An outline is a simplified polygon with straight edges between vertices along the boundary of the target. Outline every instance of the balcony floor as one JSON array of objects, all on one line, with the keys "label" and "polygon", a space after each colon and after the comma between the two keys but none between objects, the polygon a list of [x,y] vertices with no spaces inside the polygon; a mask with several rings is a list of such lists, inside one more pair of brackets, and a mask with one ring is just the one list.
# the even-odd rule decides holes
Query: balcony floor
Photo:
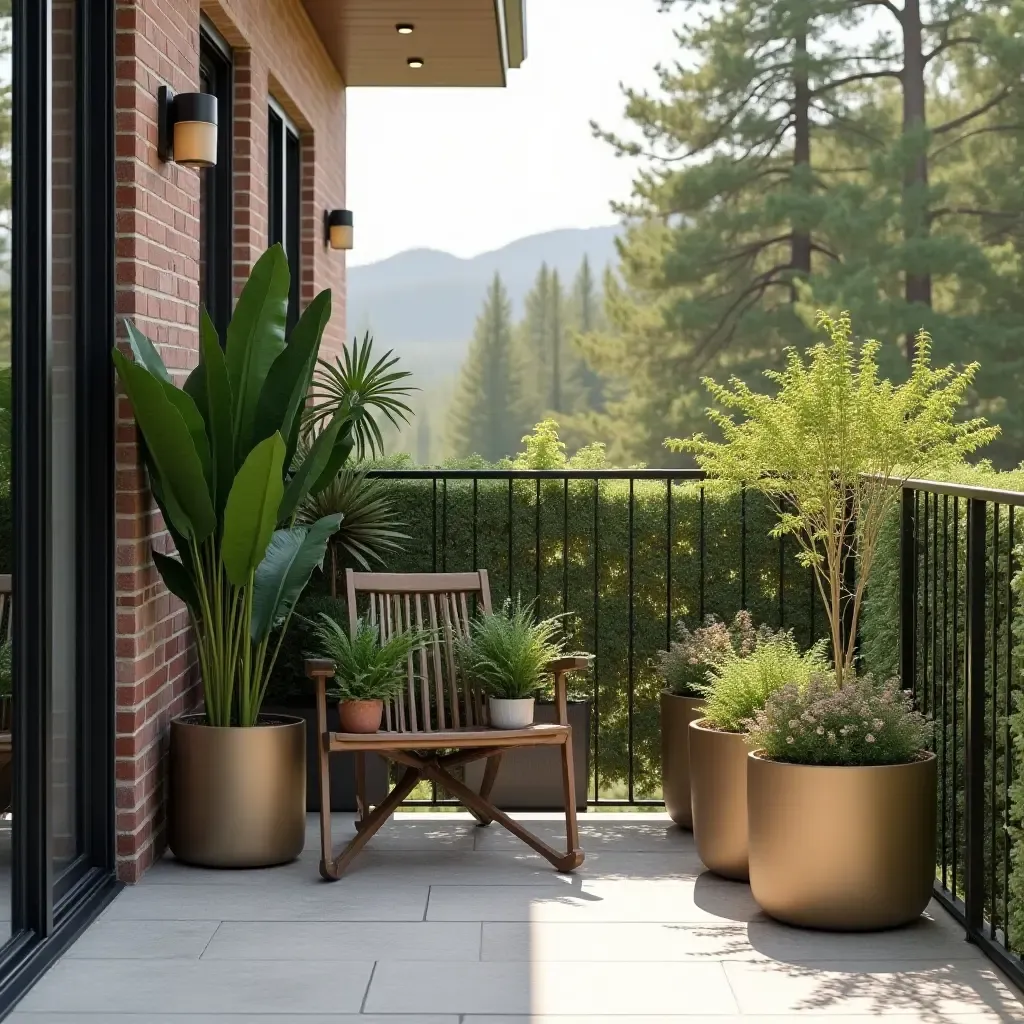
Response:
[{"label": "balcony floor", "polygon": [[[853,1024],[884,1015],[888,1021],[969,1024],[1024,1020],[1024,1007],[1006,983],[937,906],[913,929],[874,935],[837,935],[797,931],[771,922],[759,912],[746,886],[704,874],[690,838],[661,815],[585,814],[580,830],[588,861],[575,876],[560,876],[498,826],[480,830],[465,815],[402,814],[379,834],[346,878],[330,886],[317,877],[317,820],[310,816],[306,852],[294,865],[254,872],[203,871],[163,860],[136,886],[125,890],[7,1019],[15,1024],[230,1024],[483,1024],[653,1022],[771,1022],[817,1020]],[[553,815],[523,815],[555,838],[562,823]],[[352,832],[351,816],[337,815],[335,842]]]}]

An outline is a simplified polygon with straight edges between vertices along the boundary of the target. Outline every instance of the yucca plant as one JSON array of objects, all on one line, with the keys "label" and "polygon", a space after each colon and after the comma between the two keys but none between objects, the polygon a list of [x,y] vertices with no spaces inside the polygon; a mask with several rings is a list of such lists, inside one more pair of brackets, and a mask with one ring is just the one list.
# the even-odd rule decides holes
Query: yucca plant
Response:
[{"label": "yucca plant", "polygon": [[382,641],[378,627],[359,619],[353,637],[334,619],[325,613],[320,613],[316,634],[319,656],[331,660],[335,667],[333,690],[344,700],[390,700],[397,696],[406,684],[409,659],[414,651],[430,641],[432,635],[429,630],[400,630]]},{"label": "yucca plant", "polygon": [[[116,348],[112,357],[140,430],[152,491],[180,557],[152,553],[166,587],[188,605],[194,628],[209,726],[255,726],[279,645],[295,606],[315,567],[322,566],[328,541],[342,519],[337,513],[305,524],[295,522],[302,501],[329,486],[353,449],[354,418],[348,400],[339,402],[302,459],[295,459],[303,414],[324,330],[331,314],[331,292],[323,291],[313,299],[285,341],[289,272],[283,248],[275,244],[256,262],[237,302],[224,347],[205,308],[200,315],[200,361],[181,389],[175,386],[153,343],[129,321],[127,330],[134,361]],[[275,626],[280,627],[272,650],[269,642]]]},{"label": "yucca plant", "polygon": [[375,457],[383,452],[383,438],[373,413],[380,412],[396,428],[409,420],[413,410],[402,400],[415,390],[402,382],[411,377],[411,372],[394,369],[399,360],[390,349],[376,361],[372,362],[372,337],[367,331],[361,344],[356,338],[334,361],[320,360],[313,379],[312,400],[305,414],[308,427],[317,429],[345,406],[351,410],[353,437],[357,458]]},{"label": "yucca plant", "polygon": [[336,596],[339,561],[350,560],[369,572],[372,562],[382,563],[385,555],[399,549],[408,536],[399,529],[401,525],[395,514],[382,481],[368,478],[365,469],[343,468],[329,485],[317,493],[308,495],[299,507],[298,518],[299,522],[314,523],[327,516],[338,515],[342,517],[340,526],[329,542],[332,596]]},{"label": "yucca plant", "polygon": [[501,609],[489,614],[479,615],[470,621],[468,637],[456,637],[456,648],[461,664],[491,697],[507,699],[531,698],[546,687],[547,664],[564,654],[564,641],[561,636],[561,615],[535,621],[532,606],[506,600]]}]

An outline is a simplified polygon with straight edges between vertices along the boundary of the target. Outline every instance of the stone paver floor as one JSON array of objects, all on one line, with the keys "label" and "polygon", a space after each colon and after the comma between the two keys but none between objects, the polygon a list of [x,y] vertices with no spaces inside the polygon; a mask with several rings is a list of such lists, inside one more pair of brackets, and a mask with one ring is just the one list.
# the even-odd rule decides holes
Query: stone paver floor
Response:
[{"label": "stone paver floor", "polygon": [[[620,1024],[624,1021],[774,1024],[791,1020],[854,1024],[882,1016],[894,1024],[1024,1022],[1024,1007],[998,973],[937,906],[914,928],[876,935],[838,935],[797,931],[771,922],[759,912],[746,886],[704,874],[690,838],[661,815],[587,814],[580,829],[588,860],[575,876],[560,876],[498,826],[478,829],[466,815],[402,814],[379,834],[348,876],[332,886],[317,877],[317,820],[310,816],[306,852],[294,865],[254,872],[204,871],[163,860],[137,886],[127,889],[25,998],[9,1020],[14,1024],[242,1024],[526,1024]],[[553,816],[531,815],[536,828],[558,838],[562,822]],[[337,815],[336,841],[352,832],[351,816]]]}]

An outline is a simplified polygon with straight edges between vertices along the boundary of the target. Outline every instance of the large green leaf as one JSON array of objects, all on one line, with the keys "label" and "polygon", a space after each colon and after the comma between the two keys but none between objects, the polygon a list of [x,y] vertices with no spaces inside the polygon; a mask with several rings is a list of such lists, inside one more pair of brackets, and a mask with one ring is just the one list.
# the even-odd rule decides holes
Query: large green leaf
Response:
[{"label": "large green leaf", "polygon": [[232,405],[232,394],[225,357],[213,322],[204,307],[201,314],[200,327],[201,365],[204,371],[204,390],[205,406],[201,407],[205,416],[211,444],[212,468],[216,508],[219,513],[224,509],[235,475],[235,462],[231,415]]},{"label": "large green leaf", "polygon": [[168,590],[184,602],[192,614],[194,618],[199,618],[201,605],[196,583],[186,566],[179,560],[168,556],[154,550],[152,554],[155,564]]},{"label": "large green leaf", "polygon": [[234,402],[232,419],[236,460],[241,463],[251,449],[252,431],[260,394],[272,365],[284,348],[290,274],[282,245],[278,244],[268,249],[255,264],[239,298],[227,330],[226,365]]},{"label": "large green leaf", "polygon": [[141,364],[153,375],[166,382],[171,383],[171,378],[154,344],[147,336],[137,329],[131,321],[124,319],[129,343],[135,357],[136,362]]},{"label": "large green leaf", "polygon": [[308,494],[317,495],[331,484],[341,469],[347,462],[353,450],[354,446],[350,424],[347,424],[345,430],[341,433],[321,474],[308,489]]},{"label": "large green leaf", "polygon": [[303,313],[289,337],[286,347],[275,359],[261,391],[253,427],[252,444],[278,430],[286,442],[286,467],[294,454],[300,418],[309,392],[324,329],[331,316],[331,292],[326,290],[316,296]]},{"label": "large green leaf", "polygon": [[260,443],[251,451],[235,477],[225,506],[221,556],[230,581],[236,586],[244,585],[250,574],[262,561],[277,521],[277,515],[284,489],[282,474],[285,445],[279,433]]},{"label": "large green leaf", "polygon": [[212,465],[209,441],[206,430],[206,424],[198,406],[191,395],[173,385],[173,383],[161,381],[165,396],[178,411],[186,425],[203,468],[205,480],[212,485]]},{"label": "large green leaf", "polygon": [[278,523],[284,523],[291,517],[314,484],[328,467],[337,445],[338,434],[347,423],[345,416],[337,415],[326,428],[317,435],[306,456],[295,471],[286,487],[278,515]]},{"label": "large green leaf", "polygon": [[115,348],[112,357],[119,376],[132,405],[136,420],[146,442],[149,463],[159,477],[159,484],[166,512],[178,532],[198,544],[210,536],[216,528],[216,517],[208,489],[203,466],[188,426],[180,411],[168,396],[166,383],[141,366],[131,362]]},{"label": "large green leaf", "polygon": [[257,644],[266,637],[275,624],[283,620],[294,607],[315,568],[322,567],[329,538],[339,527],[342,518],[339,514],[325,517],[308,527],[298,527],[276,531],[267,550],[266,555],[256,570],[253,597],[253,613],[251,623],[251,640]]}]

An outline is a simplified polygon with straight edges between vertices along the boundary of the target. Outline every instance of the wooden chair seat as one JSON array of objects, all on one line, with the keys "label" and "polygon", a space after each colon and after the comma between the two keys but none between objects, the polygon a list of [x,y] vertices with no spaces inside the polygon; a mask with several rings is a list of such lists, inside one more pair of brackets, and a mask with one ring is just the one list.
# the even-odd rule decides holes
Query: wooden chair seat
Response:
[{"label": "wooden chair seat", "polygon": [[[468,635],[472,601],[486,613],[492,611],[487,572],[420,574],[357,573],[348,569],[346,583],[350,631],[356,633],[360,595],[369,597],[369,620],[386,638],[399,630],[429,628],[433,639],[409,655],[405,690],[386,706],[384,730],[369,735],[327,731],[326,693],[335,666],[326,660],[306,660],[306,672],[316,685],[322,852],[319,871],[325,880],[337,880],[369,839],[399,807],[421,780],[430,781],[460,801],[483,826],[495,820],[562,871],[572,871],[584,861],[578,835],[571,735],[567,711],[566,674],[589,667],[589,657],[571,656],[558,659],[548,666],[554,685],[558,722],[509,731],[490,728],[485,694],[461,673],[455,653],[455,638]],[[566,851],[557,851],[491,803],[490,797],[505,749],[544,745],[560,746],[566,821]],[[354,752],[358,814],[356,835],[336,856],[331,835],[328,758],[332,753]],[[404,773],[382,803],[371,812],[365,801],[365,754],[371,750],[404,768]],[[470,788],[450,770],[486,757],[487,763],[479,793]]]},{"label": "wooden chair seat", "polygon": [[571,735],[571,727],[555,723],[542,724],[538,723],[522,729],[504,730],[489,728],[466,727],[461,729],[430,732],[381,732],[372,734],[330,732],[330,751],[368,751],[385,752],[389,749],[420,751],[464,748],[471,746],[475,748],[497,748],[513,746],[561,745]]}]

